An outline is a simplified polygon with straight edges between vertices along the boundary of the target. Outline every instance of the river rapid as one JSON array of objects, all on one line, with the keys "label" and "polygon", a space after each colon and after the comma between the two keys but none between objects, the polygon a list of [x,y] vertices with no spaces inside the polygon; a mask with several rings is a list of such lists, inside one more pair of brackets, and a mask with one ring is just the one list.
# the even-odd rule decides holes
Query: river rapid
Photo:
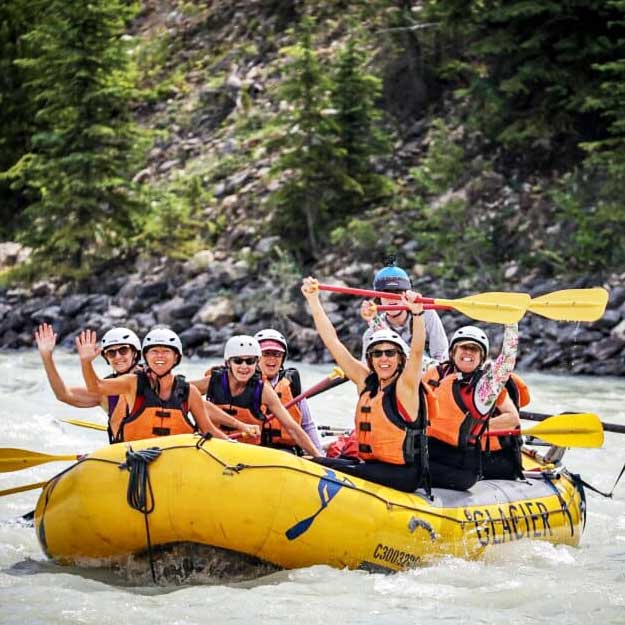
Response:
[{"label": "river rapid", "polygon": [[[0,498],[0,624],[23,625],[73,623],[100,625],[141,624],[288,624],[423,624],[447,622],[476,625],[480,623],[585,625],[589,622],[605,625],[625,623],[625,477],[610,500],[588,491],[588,519],[580,547],[573,548],[528,541],[498,547],[477,563],[451,558],[414,570],[391,575],[375,574],[318,566],[291,571],[278,571],[251,581],[225,583],[218,579],[196,580],[195,586],[153,585],[143,576],[65,568],[46,561],[32,527],[20,518],[34,508],[40,490],[33,490]],[[0,353],[1,446],[58,454],[88,452],[106,444],[106,433],[62,423],[59,419],[68,418],[105,422],[99,409],[83,410],[71,408],[57,402],[48,386],[36,352]],[[526,374],[533,398],[528,410],[553,414],[564,411],[596,412],[605,422],[625,424],[625,379]],[[603,449],[571,449],[565,455],[564,464],[601,490],[610,491],[625,461],[625,435],[607,433]],[[310,401],[317,424],[349,426],[357,397],[351,385],[346,384]],[[46,480],[68,464],[52,463],[17,472],[0,474],[0,490]],[[77,356],[59,351],[56,358],[62,375],[71,384],[82,384]],[[330,367],[301,365],[304,389],[329,373]],[[199,377],[213,360],[186,360],[178,370],[190,377]]]}]

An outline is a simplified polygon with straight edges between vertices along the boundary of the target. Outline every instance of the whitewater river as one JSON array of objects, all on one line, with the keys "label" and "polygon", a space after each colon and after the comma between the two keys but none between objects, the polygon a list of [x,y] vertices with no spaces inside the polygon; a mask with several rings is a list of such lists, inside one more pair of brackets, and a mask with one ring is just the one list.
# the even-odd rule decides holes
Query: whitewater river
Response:
[{"label": "whitewater river", "polygon": [[[610,500],[588,492],[588,520],[580,548],[574,548],[531,542],[506,545],[477,562],[449,559],[427,567],[393,575],[371,574],[319,566],[293,571],[281,571],[255,580],[230,584],[208,579],[201,585],[156,587],[131,574],[95,573],[60,567],[46,561],[32,529],[20,517],[34,508],[38,489],[0,498],[0,624],[30,625],[63,623],[104,625],[137,624],[287,624],[364,624],[387,625],[443,623],[465,624],[625,624],[625,477]],[[105,422],[100,411],[71,409],[55,401],[35,353],[0,353],[1,421],[1,445],[56,454],[88,452],[106,444],[105,434],[59,422],[65,417]],[[529,408],[535,412],[592,411],[608,422],[625,423],[625,379],[562,377],[527,374],[534,399]],[[603,450],[568,450],[564,463],[597,488],[610,490],[625,460],[625,434],[607,434]],[[348,426],[355,403],[354,388],[346,384],[311,401],[317,423]],[[45,480],[68,465],[52,463],[17,472],[0,474],[0,490]],[[73,385],[81,382],[76,355],[59,353],[57,359],[62,373]],[[331,367],[303,366],[302,371],[304,388],[326,375]],[[209,361],[185,361],[179,371],[195,378],[203,373]]]}]

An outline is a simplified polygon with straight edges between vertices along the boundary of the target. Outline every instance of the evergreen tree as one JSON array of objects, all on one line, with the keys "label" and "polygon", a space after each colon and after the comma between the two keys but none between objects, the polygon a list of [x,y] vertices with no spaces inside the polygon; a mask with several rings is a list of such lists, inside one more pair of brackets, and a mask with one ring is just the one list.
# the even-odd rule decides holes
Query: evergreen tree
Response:
[{"label": "evergreen tree", "polygon": [[618,197],[622,198],[622,181],[625,174],[625,119],[623,115],[625,108],[625,38],[622,34],[625,30],[625,0],[615,0],[607,3],[614,11],[620,14],[620,18],[608,24],[616,40],[616,33],[621,32],[620,46],[617,51],[619,57],[609,62],[596,64],[595,68],[602,80],[599,92],[589,95],[586,102],[586,107],[591,110],[598,110],[607,123],[609,136],[598,141],[588,142],[584,146],[590,154],[590,162],[606,169],[610,175],[610,179],[615,181],[618,186],[615,190]]},{"label": "evergreen tree", "polygon": [[381,80],[366,70],[366,57],[357,39],[353,36],[347,42],[338,59],[332,92],[332,97],[338,134],[337,144],[340,150],[342,178],[339,193],[341,209],[346,215],[361,212],[365,206],[370,205],[390,190],[391,186],[390,180],[375,172],[373,158],[387,152],[389,145],[389,138],[383,131],[380,124],[382,115],[380,109],[376,107],[376,101],[381,97]]},{"label": "evergreen tree", "polygon": [[303,18],[301,26],[300,43],[285,50],[291,58],[278,94],[287,105],[278,118],[283,133],[273,146],[281,151],[273,172],[287,176],[281,187],[271,195],[271,203],[275,210],[272,227],[289,242],[291,248],[307,257],[314,257],[319,251],[320,238],[324,236],[330,219],[330,209],[335,203],[338,172],[335,166],[339,155],[336,148],[337,127],[328,96],[331,85],[327,73],[321,66],[313,47],[312,34],[314,23],[311,18]]},{"label": "evergreen tree", "polygon": [[426,15],[426,19],[437,19],[443,31],[455,45],[448,65],[465,83],[462,93],[469,96],[473,119],[486,134],[502,144],[517,157],[540,166],[548,165],[554,155],[573,154],[578,162],[584,155],[574,150],[580,141],[605,138],[607,130],[599,115],[586,106],[587,99],[597,94],[602,80],[595,68],[597,64],[610,63],[622,57],[624,28],[615,25],[623,16],[623,8],[602,0],[567,0],[563,2],[548,0],[497,0],[485,3],[480,0],[431,0]]},{"label": "evergreen tree", "polygon": [[24,42],[20,39],[32,25],[34,18],[31,3],[23,0],[13,0],[13,2],[0,4],[0,238],[13,236],[25,203],[21,193],[10,188],[10,181],[1,174],[19,160],[28,150],[34,110],[25,94],[23,71],[16,65],[15,60],[24,54]]},{"label": "evergreen tree", "polygon": [[129,61],[124,22],[131,17],[134,8],[122,0],[93,0],[87,3],[76,0],[39,0],[33,5],[40,18],[24,38],[28,46],[27,54],[17,61],[26,74],[28,95],[37,107],[35,132],[32,137],[30,150],[9,170],[15,186],[29,190],[34,201],[25,210],[30,225],[23,233],[22,240],[34,248],[33,266],[40,272],[89,271],[91,262],[117,255],[125,250],[128,237],[133,229],[133,217],[137,207],[129,195],[128,181],[133,165],[133,152],[139,135],[129,113],[134,90],[129,78]]}]

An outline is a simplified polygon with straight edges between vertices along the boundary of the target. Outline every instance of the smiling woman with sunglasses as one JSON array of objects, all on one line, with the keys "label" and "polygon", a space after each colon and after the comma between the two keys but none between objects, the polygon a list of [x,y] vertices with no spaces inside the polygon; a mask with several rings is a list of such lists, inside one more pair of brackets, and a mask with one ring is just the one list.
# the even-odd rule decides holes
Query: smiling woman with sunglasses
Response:
[{"label": "smiling woman with sunglasses", "polygon": [[235,335],[226,342],[224,353],[224,366],[212,368],[206,374],[204,384],[193,382],[202,392],[206,392],[206,399],[237,419],[245,423],[258,426],[261,435],[244,439],[245,443],[267,445],[271,442],[263,434],[263,427],[268,420],[267,414],[262,409],[263,404],[273,414],[283,429],[304,452],[317,457],[320,453],[304,430],[296,423],[281,403],[271,384],[264,382],[257,367],[261,354],[260,345],[254,337],[246,335]]},{"label": "smiling woman with sunglasses", "polygon": [[101,351],[96,342],[95,333],[88,330],[82,332],[76,339],[76,345],[80,356],[83,374],[88,389],[103,395],[119,395],[123,399],[127,408],[113,431],[115,442],[128,441],[200,431],[221,438],[227,438],[213,423],[197,389],[186,381],[183,375],[173,375],[172,371],[182,360],[182,344],[177,334],[166,328],[154,328],[145,336],[142,346],[142,354],[146,364],[146,369],[112,379],[99,379],[91,363]]},{"label": "smiling woman with sunglasses", "polygon": [[421,384],[422,366],[425,342],[425,329],[423,319],[423,305],[415,302],[416,293],[408,291],[402,296],[402,304],[407,305],[412,315],[412,340],[410,349],[397,333],[387,328],[371,334],[365,347],[367,364],[354,357],[342,343],[321,304],[317,279],[308,277],[304,281],[301,290],[309,305],[316,328],[325,345],[348,378],[356,384],[360,396],[356,410],[355,423],[359,459],[321,458],[318,462],[352,475],[407,492],[411,492],[422,486],[429,492],[426,431],[428,414],[436,411],[436,404],[430,392]]},{"label": "smiling woman with sunglasses", "polygon": [[[125,404],[117,395],[107,396],[92,392],[84,387],[67,387],[60,375],[53,360],[53,351],[56,344],[57,336],[49,324],[44,323],[39,326],[35,332],[35,340],[51,387],[57,399],[62,402],[75,407],[87,408],[99,406],[107,413],[109,420],[109,441],[114,440],[110,425],[118,421],[125,412]],[[124,327],[116,327],[105,333],[101,342],[103,359],[111,366],[113,372],[107,377],[111,378],[131,372],[136,368],[140,357],[141,346],[139,338],[132,330]]]}]

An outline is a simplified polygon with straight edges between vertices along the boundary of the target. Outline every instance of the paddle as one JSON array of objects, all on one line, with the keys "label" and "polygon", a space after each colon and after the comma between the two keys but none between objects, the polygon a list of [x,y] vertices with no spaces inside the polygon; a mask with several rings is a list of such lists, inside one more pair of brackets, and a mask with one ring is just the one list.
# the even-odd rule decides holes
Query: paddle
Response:
[{"label": "paddle", "polygon": [[70,424],[75,425],[81,427],[93,429],[101,431],[107,431],[106,425],[100,424],[93,422],[74,419],[61,419],[61,421]]},{"label": "paddle", "polygon": [[[520,418],[527,420],[541,422],[545,420],[552,415],[524,411],[520,411]],[[610,432],[621,433],[625,433],[625,425],[623,425],[605,422],[602,421],[601,424],[604,431]],[[568,413],[570,414],[575,415],[575,413]]]},{"label": "paddle", "polygon": [[595,321],[603,316],[608,300],[608,291],[602,287],[583,289],[570,289],[553,292],[536,298],[532,298],[528,308],[532,312],[547,318],[557,320],[580,321]]},{"label": "paddle", "polygon": [[513,436],[528,435],[535,436],[549,443],[562,447],[585,447],[594,448],[603,446],[603,430],[598,416],[591,413],[578,414],[563,414],[549,417],[538,425],[528,429],[497,430],[485,432],[487,436]]},{"label": "paddle", "polygon": [[326,469],[327,476],[320,479],[318,486],[318,492],[321,502],[320,506],[317,511],[308,517],[298,522],[287,530],[285,534],[288,540],[294,540],[300,536],[308,530],[318,515],[327,507],[329,503],[344,486],[354,488],[353,484],[349,479],[344,477],[340,482],[333,470]]},{"label": "paddle", "polygon": [[[528,311],[554,320],[571,321],[595,321],[603,316],[608,300],[608,292],[604,289],[599,287],[590,289],[572,289],[553,292],[530,300]],[[397,305],[377,305],[376,310],[381,312],[395,310],[407,310],[407,306]],[[451,307],[425,303],[424,309],[447,309]]]},{"label": "paddle", "polygon": [[[529,304],[523,302],[518,304],[509,300],[509,304],[521,306],[522,303],[529,311],[550,319],[568,321],[595,321],[603,316],[608,300],[608,291],[601,287],[583,289],[567,289],[553,292],[529,300]],[[399,294],[344,287],[332,287],[328,285],[321,285],[319,289],[369,297],[384,297],[388,299],[400,299]],[[447,309],[454,308],[479,320],[481,318],[471,313],[451,304],[455,300],[447,300],[428,298],[421,298],[425,309]],[[461,302],[467,299],[480,298],[487,295],[487,300],[493,296],[518,294],[485,293],[480,295],[455,301]],[[393,309],[379,306],[380,311]],[[496,319],[495,322],[503,322]],[[491,319],[481,319],[487,321]]]},{"label": "paddle", "polygon": [[[458,311],[468,317],[481,321],[506,324],[518,322],[524,316],[530,301],[530,295],[523,293],[490,292],[470,296],[454,300],[446,299],[420,298],[416,301],[429,305],[449,307]],[[339,286],[318,284],[320,290],[342,293],[366,297],[383,297],[387,299],[401,300],[401,294]]]},{"label": "paddle", "polygon": [[12,472],[46,463],[60,461],[71,461],[80,460],[84,455],[71,454],[63,455],[52,455],[26,450],[11,448],[0,449],[0,472]]},{"label": "paddle", "polygon": [[0,497],[26,491],[44,487],[47,483],[47,481],[42,481],[44,482],[33,483],[3,490],[0,490]]},{"label": "paddle", "polygon": [[319,382],[289,401],[284,407],[288,409],[303,399],[311,398],[319,394],[344,383],[348,380],[341,368],[337,367],[334,367],[331,373]]}]

